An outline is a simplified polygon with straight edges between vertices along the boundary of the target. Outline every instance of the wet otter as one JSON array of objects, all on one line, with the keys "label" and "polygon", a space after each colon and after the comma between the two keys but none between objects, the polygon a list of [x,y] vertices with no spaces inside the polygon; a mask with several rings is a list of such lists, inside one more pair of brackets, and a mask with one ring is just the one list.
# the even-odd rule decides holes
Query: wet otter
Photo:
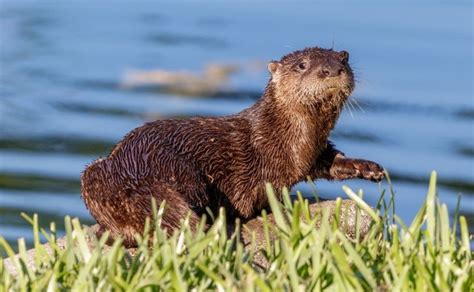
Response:
[{"label": "wet otter", "polygon": [[319,48],[307,48],[286,55],[279,61],[272,61],[267,65],[271,76],[262,97],[253,106],[234,115],[223,117],[197,117],[181,120],[160,120],[148,123],[135,129],[116,145],[107,158],[98,160],[87,167],[82,176],[82,196],[90,212],[103,229],[110,230],[112,237],[119,235],[125,239],[125,245],[130,246],[134,244],[133,233],[142,232],[146,216],[151,216],[151,196],[159,202],[166,200],[167,206],[163,216],[162,227],[172,230],[180,225],[180,219],[191,213],[191,226],[198,223],[207,206],[215,212],[220,207],[224,207],[228,215],[246,220],[257,215],[268,204],[264,186],[264,182],[269,182],[278,190],[285,186],[290,187],[307,178],[344,179],[359,178],[377,181],[383,179],[383,168],[371,161],[347,158],[328,141],[329,133],[334,127],[344,103],[354,88],[353,73],[348,63],[349,53]]}]

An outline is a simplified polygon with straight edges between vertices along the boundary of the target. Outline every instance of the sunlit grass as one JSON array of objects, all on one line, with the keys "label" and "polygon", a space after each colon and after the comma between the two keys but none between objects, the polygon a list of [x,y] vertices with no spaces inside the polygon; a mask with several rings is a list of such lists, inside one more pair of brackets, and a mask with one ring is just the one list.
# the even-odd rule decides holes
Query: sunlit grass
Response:
[{"label": "sunlit grass", "polygon": [[[447,206],[438,201],[436,186],[436,174],[433,172],[426,200],[411,224],[407,225],[394,213],[393,196],[385,201],[382,197],[376,209],[371,209],[356,193],[345,187],[346,194],[358,203],[360,210],[371,216],[373,221],[368,234],[349,239],[336,223],[340,220],[329,220],[329,212],[322,214],[322,218],[310,218],[307,202],[300,198],[292,203],[286,193],[282,204],[277,201],[271,187],[266,186],[276,226],[271,225],[264,219],[266,238],[274,235],[275,239],[267,241],[261,252],[265,256],[266,263],[254,263],[255,250],[245,246],[238,240],[237,231],[229,237],[223,213],[219,215],[211,228],[204,233],[204,224],[193,233],[185,222],[180,231],[169,237],[160,229],[153,227],[159,225],[163,208],[155,208],[156,218],[152,224],[147,224],[146,236],[138,238],[139,246],[132,257],[117,240],[105,254],[105,238],[95,239],[95,248],[88,247],[85,231],[77,219],[65,218],[67,245],[61,249],[56,242],[55,224],[51,224],[49,233],[39,228],[37,215],[27,219],[32,222],[36,251],[33,263],[28,264],[24,239],[18,239],[19,256],[15,257],[14,252],[5,239],[0,237],[0,245],[10,257],[17,273],[14,277],[6,271],[4,260],[0,261],[0,291],[19,290],[67,289],[99,291],[112,289],[134,291],[138,289],[148,290],[179,291],[191,290],[270,291],[290,290],[295,291],[310,291],[328,289],[340,291],[356,290],[425,291],[472,291],[474,286],[473,273],[474,267],[467,224],[465,217],[449,216]],[[51,248],[48,252],[40,242],[40,233],[46,238]],[[336,211],[334,216],[339,216],[341,211]]]}]

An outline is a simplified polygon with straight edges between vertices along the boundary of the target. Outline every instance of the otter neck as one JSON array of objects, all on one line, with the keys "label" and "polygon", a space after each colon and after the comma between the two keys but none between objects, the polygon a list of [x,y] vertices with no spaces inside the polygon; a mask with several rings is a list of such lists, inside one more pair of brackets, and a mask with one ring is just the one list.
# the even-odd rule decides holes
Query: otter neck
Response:
[{"label": "otter neck", "polygon": [[289,185],[299,180],[306,177],[315,160],[326,147],[328,137],[339,116],[341,105],[324,101],[310,105],[293,102],[287,102],[296,99],[276,95],[274,87],[270,85],[266,87],[265,95],[251,108],[247,114],[250,120],[252,140],[254,148],[263,159],[263,164],[283,163],[275,166],[279,173],[285,171],[289,181],[285,183]]}]

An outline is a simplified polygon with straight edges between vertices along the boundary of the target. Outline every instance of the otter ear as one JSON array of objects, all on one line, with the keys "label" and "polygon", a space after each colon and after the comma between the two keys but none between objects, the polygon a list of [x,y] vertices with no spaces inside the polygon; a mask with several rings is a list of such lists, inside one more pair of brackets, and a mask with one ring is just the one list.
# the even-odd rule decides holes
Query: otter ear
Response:
[{"label": "otter ear", "polygon": [[281,66],[282,66],[281,63],[280,63],[276,61],[271,61],[268,65],[268,70],[272,76],[275,76],[276,73]]}]

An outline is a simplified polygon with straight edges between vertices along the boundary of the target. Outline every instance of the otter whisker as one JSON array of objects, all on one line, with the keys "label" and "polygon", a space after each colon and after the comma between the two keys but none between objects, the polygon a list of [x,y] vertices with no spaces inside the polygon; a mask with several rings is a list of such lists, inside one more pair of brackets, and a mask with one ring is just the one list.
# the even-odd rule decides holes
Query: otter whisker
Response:
[{"label": "otter whisker", "polygon": [[344,109],[347,109],[349,112],[352,118],[354,118],[353,114],[351,110],[350,103],[350,101],[349,101],[343,105]]},{"label": "otter whisker", "polygon": [[365,111],[359,103],[357,99],[353,98],[352,101],[354,104],[355,105],[360,109],[362,113],[365,113]]},{"label": "otter whisker", "polygon": [[361,112],[364,113],[363,109],[361,109],[361,108],[357,103],[355,99],[352,99],[351,102],[352,107],[356,113],[356,111],[359,111]]},{"label": "otter whisker", "polygon": [[358,99],[358,103],[362,104],[363,105],[369,106],[370,104],[371,103],[366,100],[359,98]]}]

